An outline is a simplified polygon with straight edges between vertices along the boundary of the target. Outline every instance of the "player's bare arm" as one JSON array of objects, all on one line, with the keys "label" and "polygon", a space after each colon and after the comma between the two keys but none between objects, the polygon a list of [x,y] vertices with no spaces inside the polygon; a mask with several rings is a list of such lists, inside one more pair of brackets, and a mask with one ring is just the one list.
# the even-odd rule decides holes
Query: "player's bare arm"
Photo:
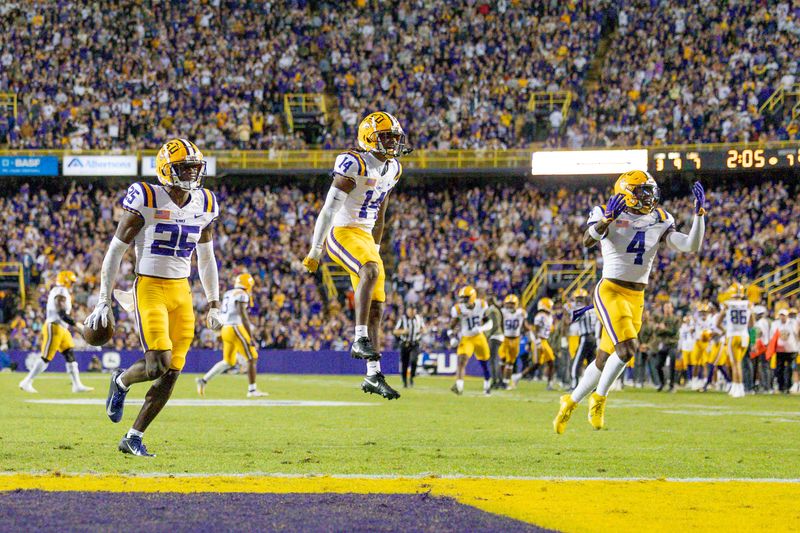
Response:
[{"label": "player's bare arm", "polygon": [[626,206],[623,194],[614,194],[604,208],[603,218],[589,227],[584,234],[584,246],[590,248],[594,246],[604,238],[607,234],[609,225],[624,211]]},{"label": "player's bare arm", "polygon": [[380,207],[375,225],[372,232],[373,238],[375,242],[379,250],[385,225],[385,214],[387,209],[388,201],[388,195],[384,200]]}]

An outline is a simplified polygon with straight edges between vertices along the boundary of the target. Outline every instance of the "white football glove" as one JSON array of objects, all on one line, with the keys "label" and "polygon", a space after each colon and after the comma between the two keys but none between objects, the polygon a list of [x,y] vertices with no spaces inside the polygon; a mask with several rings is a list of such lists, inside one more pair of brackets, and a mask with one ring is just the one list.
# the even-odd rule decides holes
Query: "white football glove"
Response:
[{"label": "white football glove", "polygon": [[215,330],[221,329],[222,325],[219,315],[219,308],[210,308],[208,312],[206,317],[207,325],[210,329]]},{"label": "white football glove", "polygon": [[458,338],[454,336],[455,337],[451,337],[450,342],[450,347],[454,348],[458,346],[459,342],[459,340]]},{"label": "white football glove", "polygon": [[110,311],[110,307],[106,301],[99,301],[93,311],[84,321],[84,325],[94,330],[98,329],[101,324],[104,328],[108,326],[108,318]]}]

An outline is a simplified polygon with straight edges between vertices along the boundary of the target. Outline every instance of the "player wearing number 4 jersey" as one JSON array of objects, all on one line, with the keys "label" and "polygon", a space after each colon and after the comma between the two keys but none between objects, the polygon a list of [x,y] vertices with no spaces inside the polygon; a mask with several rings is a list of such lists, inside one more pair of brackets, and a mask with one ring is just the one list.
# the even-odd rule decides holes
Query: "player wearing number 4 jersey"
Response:
[{"label": "player wearing number 4 jersey", "polygon": [[120,304],[133,314],[145,357],[125,370],[117,370],[112,373],[106,408],[107,415],[115,424],[122,418],[125,396],[132,384],[148,381],[154,382],[147,393],[142,407],[131,429],[119,444],[120,451],[139,456],[150,456],[142,442],[143,433],[168,401],[185,362],[185,358],[193,339],[195,319],[189,282],[192,255],[197,248],[199,275],[209,306],[206,322],[211,329],[220,329],[218,275],[213,246],[212,224],[220,210],[214,194],[203,187],[207,166],[200,151],[192,142],[184,139],[171,139],[159,151],[156,158],[156,169],[160,185],[137,183],[130,186],[122,203],[125,211],[103,261],[98,303],[84,324],[96,330],[100,324],[106,326],[110,309],[112,289],[122,258],[129,245],[133,242],[136,256],[135,271],[137,275],[131,295],[114,291]]},{"label": "player wearing number 4 jersey", "polygon": [[374,112],[363,119],[358,128],[358,149],[340,154],[334,163],[333,182],[316,222],[310,251],[302,263],[310,273],[318,269],[325,245],[330,258],[347,271],[355,292],[355,335],[351,350],[351,357],[367,360],[367,375],[362,385],[362,391],[380,395],[389,400],[399,398],[399,394],[387,384],[380,368],[380,327],[385,299],[385,270],[379,253],[388,202],[387,197],[402,175],[402,167],[397,158],[411,151],[405,145],[405,134],[397,119],[386,112]]},{"label": "player wearing number 4 jersey", "polygon": [[580,401],[592,392],[589,408],[589,421],[595,429],[603,429],[606,399],[609,389],[638,350],[638,336],[642,323],[644,292],[659,245],[663,241],[669,249],[681,252],[698,252],[704,236],[705,194],[700,182],[693,185],[695,211],[689,235],[676,231],[672,215],[657,207],[660,196],[656,181],[646,171],[630,171],[621,175],[615,183],[614,194],[606,205],[592,208],[584,238],[584,246],[591,247],[600,242],[604,264],[602,278],[594,290],[593,303],[602,328],[601,338],[596,360],[588,366],[577,386],[572,393],[561,397],[559,411],[553,422],[556,433],[563,433],[570,417]]}]

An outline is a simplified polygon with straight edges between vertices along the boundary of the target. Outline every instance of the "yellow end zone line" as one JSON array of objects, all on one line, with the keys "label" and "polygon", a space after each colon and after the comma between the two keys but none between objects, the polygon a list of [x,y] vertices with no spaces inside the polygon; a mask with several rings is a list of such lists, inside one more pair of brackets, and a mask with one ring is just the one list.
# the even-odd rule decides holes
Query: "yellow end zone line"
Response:
[{"label": "yellow end zone line", "polygon": [[406,478],[250,476],[135,476],[36,474],[0,474],[0,491],[27,489],[54,491],[174,492],[182,493],[203,492],[293,493],[391,493],[406,494],[423,493],[451,497],[462,503],[544,527],[567,531],[641,531],[644,526],[648,531],[703,530],[732,530],[765,531],[785,530],[788,525],[800,523],[800,509],[796,504],[800,496],[800,483],[769,481],[737,481],[577,480],[459,478],[426,477]]}]

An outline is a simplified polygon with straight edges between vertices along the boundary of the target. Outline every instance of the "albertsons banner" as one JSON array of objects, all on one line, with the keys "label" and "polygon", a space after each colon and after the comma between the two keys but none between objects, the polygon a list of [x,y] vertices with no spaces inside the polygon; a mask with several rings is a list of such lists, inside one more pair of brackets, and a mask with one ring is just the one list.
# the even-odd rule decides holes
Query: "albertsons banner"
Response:
[{"label": "albertsons banner", "polygon": [[138,176],[138,171],[137,157],[135,155],[125,156],[94,156],[72,155],[65,155],[63,161],[63,167],[62,174],[65,176]]}]

